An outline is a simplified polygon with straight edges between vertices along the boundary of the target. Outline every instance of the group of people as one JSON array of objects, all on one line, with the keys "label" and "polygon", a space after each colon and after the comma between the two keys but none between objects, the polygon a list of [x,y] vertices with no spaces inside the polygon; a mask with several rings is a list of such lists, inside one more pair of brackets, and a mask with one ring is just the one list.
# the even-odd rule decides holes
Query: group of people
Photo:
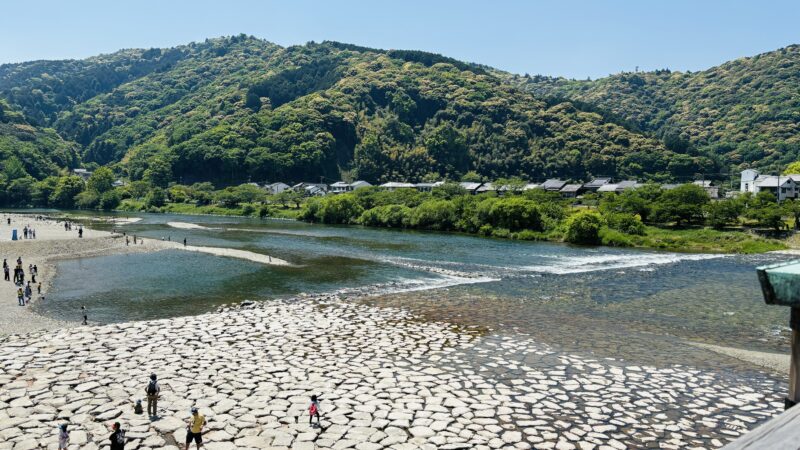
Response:
[{"label": "group of people", "polygon": [[[197,407],[192,407],[190,411],[191,415],[187,422],[185,445],[184,450],[189,450],[190,445],[194,441],[198,450],[202,445],[203,431],[207,424],[206,419]],[[147,401],[147,413],[151,419],[157,418],[158,406],[161,390],[157,375],[153,372],[144,389]],[[127,441],[123,430],[119,422],[115,422],[111,427],[112,433],[109,437],[110,445],[110,450],[123,450]],[[320,419],[320,398],[316,395],[312,395],[308,410],[310,426],[316,416],[317,426],[321,426]],[[67,424],[62,424],[59,428],[59,450],[67,450],[69,443],[69,434]],[[137,400],[134,406],[134,414],[144,414],[141,400]]]},{"label": "group of people", "polygon": [[27,225],[23,227],[23,238],[26,239],[36,239],[36,230],[29,225]]},{"label": "group of people", "polygon": [[[33,288],[32,284],[37,284],[36,277],[38,274],[38,267],[35,265],[29,265],[28,270],[32,280],[25,282],[25,272],[23,268],[21,257],[18,257],[16,266],[14,269],[13,282],[18,287],[17,294],[19,307],[30,303],[33,293]],[[4,281],[11,281],[10,272],[10,266],[5,258],[3,262]],[[37,289],[38,293],[41,294],[41,285],[39,282]]]},{"label": "group of people", "polygon": [[[73,227],[73,223],[68,221],[64,221],[64,227],[65,231],[71,231]],[[78,225],[78,237],[81,238],[83,237],[83,229],[82,225]]]}]

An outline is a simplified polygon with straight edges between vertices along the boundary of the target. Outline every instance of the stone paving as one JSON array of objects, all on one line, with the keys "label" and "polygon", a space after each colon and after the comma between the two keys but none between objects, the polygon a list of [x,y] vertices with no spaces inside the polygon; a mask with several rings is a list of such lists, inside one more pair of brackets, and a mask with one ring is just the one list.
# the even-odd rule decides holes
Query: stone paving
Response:
[{"label": "stone paving", "polygon": [[[533,341],[468,332],[444,323],[422,321],[401,310],[352,304],[331,295],[261,303],[200,316],[60,330],[0,338],[0,449],[57,449],[56,425],[70,423],[72,449],[108,448],[109,423],[120,420],[130,440],[127,449],[174,449],[183,442],[190,406],[197,406],[210,422],[204,437],[207,450],[236,449],[433,449],[548,448],[563,449],[689,448],[718,447],[780,411],[782,405],[772,385],[738,385],[719,375],[686,367],[661,368],[625,365],[558,353]],[[149,373],[156,371],[163,387],[158,420],[132,413],[135,399],[142,398]],[[321,394],[322,428],[309,427],[307,411],[310,394]],[[552,362],[538,367],[535,362],[549,358]]]}]

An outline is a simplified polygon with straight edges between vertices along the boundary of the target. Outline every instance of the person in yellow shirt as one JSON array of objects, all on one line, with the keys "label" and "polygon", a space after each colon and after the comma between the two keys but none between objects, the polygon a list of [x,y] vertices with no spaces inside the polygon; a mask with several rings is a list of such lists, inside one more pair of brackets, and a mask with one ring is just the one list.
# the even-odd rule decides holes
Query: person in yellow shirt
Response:
[{"label": "person in yellow shirt", "polygon": [[197,450],[201,448],[202,442],[202,432],[206,422],[205,417],[199,413],[198,408],[192,406],[191,411],[192,415],[188,422],[186,442],[185,450],[188,450],[192,440],[194,440],[197,446]]}]

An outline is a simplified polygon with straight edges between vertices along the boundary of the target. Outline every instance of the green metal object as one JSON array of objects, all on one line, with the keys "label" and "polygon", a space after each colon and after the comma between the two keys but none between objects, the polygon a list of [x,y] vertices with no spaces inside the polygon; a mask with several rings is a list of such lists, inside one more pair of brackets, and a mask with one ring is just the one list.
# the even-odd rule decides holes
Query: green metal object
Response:
[{"label": "green metal object", "polygon": [[780,263],[759,267],[756,269],[761,286],[765,301],[767,304],[788,306],[793,307],[800,307],[800,260]]}]

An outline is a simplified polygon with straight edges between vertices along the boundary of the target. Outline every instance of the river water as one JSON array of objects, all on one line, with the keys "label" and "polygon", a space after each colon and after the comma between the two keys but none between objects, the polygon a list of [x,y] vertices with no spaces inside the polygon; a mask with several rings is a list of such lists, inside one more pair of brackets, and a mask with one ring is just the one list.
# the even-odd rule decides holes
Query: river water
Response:
[{"label": "river water", "polygon": [[[425,317],[502,334],[523,334],[566,351],[619,358],[642,364],[688,364],[741,371],[755,369],[749,365],[696,348],[692,341],[761,351],[788,352],[788,309],[764,305],[754,269],[758,265],[788,258],[780,255],[698,255],[624,249],[575,247],[560,244],[489,239],[462,235],[314,225],[290,221],[140,214],[142,221],[114,227],[146,238],[186,240],[192,245],[236,248],[275,256],[295,264],[291,267],[266,266],[248,261],[179,251],[107,256],[60,261],[51,294],[38,307],[43,314],[69,320],[78,320],[80,305],[86,305],[94,322],[118,322],[203,313],[234,302],[283,298],[302,293],[318,293],[369,286],[375,296],[357,300],[375,305],[405,307]],[[203,227],[195,229],[175,228],[170,222],[189,222]]]}]

